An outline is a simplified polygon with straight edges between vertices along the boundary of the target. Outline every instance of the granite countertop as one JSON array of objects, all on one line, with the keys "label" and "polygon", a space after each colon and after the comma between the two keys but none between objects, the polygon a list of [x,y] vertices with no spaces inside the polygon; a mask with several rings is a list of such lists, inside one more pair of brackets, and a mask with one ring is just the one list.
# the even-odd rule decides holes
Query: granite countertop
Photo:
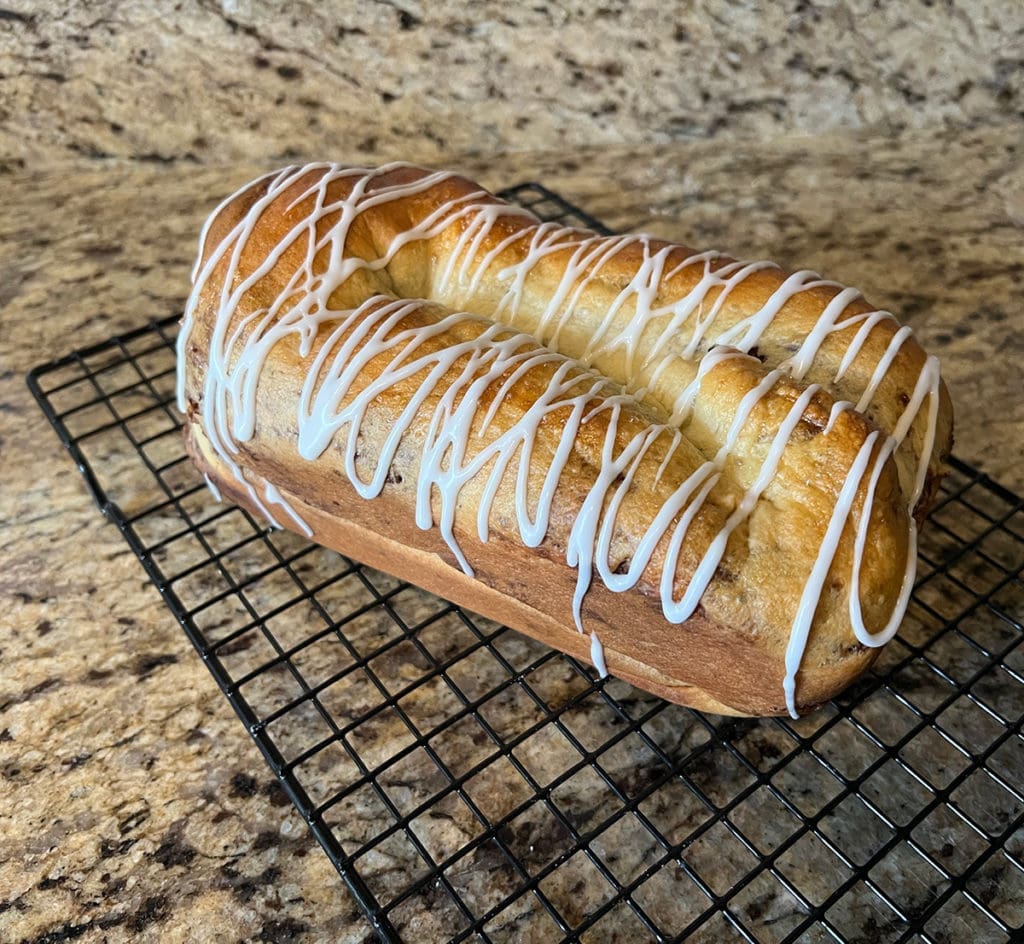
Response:
[{"label": "granite countertop", "polygon": [[[0,922],[1,940],[367,940],[369,926],[265,767],[256,750],[117,531],[96,514],[81,480],[25,388],[24,373],[33,365],[182,309],[198,228],[213,204],[265,165],[168,165],[112,160],[7,175],[0,213],[0,297],[4,330],[0,334],[0,496],[0,600],[4,609],[0,639]],[[495,188],[525,179],[539,179],[609,225],[811,268],[861,288],[873,304],[900,312],[942,362],[957,410],[957,454],[1018,492],[1024,490],[1024,399],[1018,366],[1024,353],[1021,288],[1024,277],[1024,175],[1019,127],[989,126],[968,131],[916,129],[893,135],[853,132],[724,145],[713,141],[450,159],[445,161]]]},{"label": "granite countertop", "polygon": [[81,157],[124,157],[153,162],[246,159],[288,161],[300,152],[324,155],[344,140],[346,153],[371,159],[400,149],[404,158],[435,162],[468,150],[496,153],[544,146],[613,147],[643,142],[663,145],[682,138],[764,138],[866,127],[887,130],[1019,120],[1022,100],[1021,38],[1024,9],[1016,3],[887,5],[861,2],[746,4],[717,0],[682,7],[657,0],[595,4],[574,0],[516,5],[455,0],[326,3],[298,0],[279,10],[242,0],[181,5],[140,0],[99,0],[67,4],[10,0],[0,20],[0,64],[6,99],[0,131],[0,167],[24,168]]}]

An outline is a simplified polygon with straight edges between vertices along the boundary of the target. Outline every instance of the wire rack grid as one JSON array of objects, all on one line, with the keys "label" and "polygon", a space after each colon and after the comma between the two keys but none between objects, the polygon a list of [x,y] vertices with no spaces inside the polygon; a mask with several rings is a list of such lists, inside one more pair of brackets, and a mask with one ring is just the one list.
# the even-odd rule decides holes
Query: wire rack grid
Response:
[{"label": "wire rack grid", "polygon": [[[184,453],[174,395],[176,319],[167,319],[32,370],[27,382],[78,466],[101,511],[118,526],[382,941],[964,941],[1020,940],[1024,916],[1024,580],[1024,501],[956,459],[922,543],[919,579],[904,625],[869,674],[834,702],[802,721],[720,719],[663,702],[487,620],[215,501]],[[603,230],[597,222],[538,184],[523,184],[503,194],[545,218]]]}]

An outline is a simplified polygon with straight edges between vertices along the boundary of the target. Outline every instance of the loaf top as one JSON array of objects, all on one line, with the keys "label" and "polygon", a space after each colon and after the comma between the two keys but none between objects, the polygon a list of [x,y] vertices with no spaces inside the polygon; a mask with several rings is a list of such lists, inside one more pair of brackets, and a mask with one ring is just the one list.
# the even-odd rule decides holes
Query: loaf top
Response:
[{"label": "loaf top", "polygon": [[[317,164],[283,169],[253,182],[220,205],[205,225],[179,345],[179,402],[267,517],[309,531],[271,482],[259,493],[247,479],[239,446],[259,435],[256,404],[262,375],[274,358],[287,361],[305,379],[293,405],[296,456],[310,463],[331,449],[343,451],[347,478],[368,501],[388,487],[397,453],[415,443],[415,524],[439,529],[459,566],[472,572],[458,535],[471,531],[485,541],[493,528],[550,554],[552,539],[577,575],[573,617],[583,630],[583,600],[593,580],[616,592],[639,590],[658,599],[665,620],[682,623],[702,607],[725,621],[737,619],[735,600],[721,586],[745,581],[776,623],[785,623],[785,704],[795,713],[795,679],[815,634],[875,648],[897,630],[913,584],[917,525],[933,495],[951,439],[952,412],[937,364],[890,313],[873,309],[854,291],[804,270],[790,275],[767,262],[746,263],[642,236],[606,236],[539,220],[456,175],[397,163],[374,169]],[[408,405],[391,430],[377,431],[373,463],[357,462],[361,425],[375,399],[389,395]],[[767,532],[778,556],[753,550]],[[578,468],[589,449],[589,479]],[[414,425],[429,406],[430,422]]]}]

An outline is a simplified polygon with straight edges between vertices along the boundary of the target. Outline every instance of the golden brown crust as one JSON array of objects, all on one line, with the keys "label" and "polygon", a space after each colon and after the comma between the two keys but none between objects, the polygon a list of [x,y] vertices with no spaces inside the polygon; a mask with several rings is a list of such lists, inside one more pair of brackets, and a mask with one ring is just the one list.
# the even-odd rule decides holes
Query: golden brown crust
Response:
[{"label": "golden brown crust", "polygon": [[[436,531],[414,531],[395,538],[394,521],[408,514],[408,505],[388,495],[367,503],[358,498],[342,476],[325,483],[314,476],[302,483],[302,490],[330,491],[334,496],[327,510],[323,502],[307,503],[298,491],[282,489],[283,495],[315,532],[317,542],[425,589],[459,605],[524,632],[584,662],[591,662],[590,640],[575,629],[567,605],[573,591],[565,577],[565,564],[534,553],[525,561],[521,547],[501,542],[466,547],[478,569],[476,578],[468,577],[456,566]],[[681,627],[665,622],[655,602],[613,594],[597,583],[588,594],[585,611],[588,628],[599,632],[609,669],[615,676],[668,700],[705,711],[729,715],[786,714],[780,667],[768,665],[744,633],[708,620],[701,610]],[[871,664],[878,651],[854,645],[852,650],[802,676],[800,710],[809,711],[839,691]],[[188,451],[199,470],[217,484],[224,497],[259,515],[249,496],[211,450],[199,424],[189,423],[185,432]],[[262,477],[252,472],[248,480],[258,486]],[[489,557],[494,566],[482,571]]]},{"label": "golden brown crust", "polygon": [[[828,384],[858,328],[854,326],[829,335],[803,381],[780,378],[750,412],[716,486],[690,528],[673,579],[674,596],[684,593],[702,556],[753,481],[780,425],[810,382],[823,385],[807,402],[778,467],[749,518],[736,529],[696,613],[680,626],[663,618],[658,588],[668,546],[663,538],[634,590],[614,594],[595,578],[584,600],[583,625],[602,639],[609,672],[671,700],[714,712],[759,715],[784,713],[784,660],[795,609],[849,468],[877,428],[891,431],[926,357],[911,337],[902,345],[865,415],[849,410],[831,416],[836,399],[858,399],[899,327],[884,318],[875,326],[839,384]],[[307,352],[286,338],[271,349],[258,379],[254,435],[238,443],[246,483],[259,489],[271,482],[323,543],[589,661],[591,641],[575,627],[571,609],[577,573],[565,563],[565,548],[581,503],[598,474],[606,428],[601,417],[582,427],[555,498],[549,532],[539,548],[524,548],[516,526],[514,475],[503,477],[493,504],[488,542],[475,536],[483,479],[468,482],[460,496],[453,530],[476,575],[467,578],[437,529],[420,530],[412,515],[426,412],[411,425],[380,496],[370,501],[356,495],[336,447],[309,461],[298,457],[296,403],[312,359],[327,342],[322,329]],[[826,286],[804,290],[785,304],[758,344],[758,356],[725,360],[702,379],[682,445],[667,460],[668,432],[641,464],[618,517],[611,556],[625,566],[667,495],[719,449],[726,429],[744,397],[807,336],[838,289]],[[475,258],[495,249],[476,281],[444,279],[448,263],[466,256],[466,215],[427,238],[411,241],[375,271],[357,270],[330,295],[331,309],[352,309],[376,294],[431,298],[445,306],[485,315],[499,305],[508,280],[500,274],[522,258],[526,218],[497,216]],[[235,477],[203,430],[202,401],[214,326],[221,313],[224,279],[239,283],[258,269],[309,214],[309,198],[299,199],[324,171],[312,168],[266,207],[232,264],[222,257],[200,282],[183,360],[189,452],[223,494],[255,511],[252,495]],[[916,422],[896,459],[886,462],[873,496],[859,596],[869,630],[883,626],[899,595],[908,544],[907,488],[925,437],[924,425]],[[868,666],[878,652],[856,643],[847,614],[855,529],[848,523],[829,571],[797,682],[798,707],[805,711],[834,695]],[[665,250],[664,273],[654,299],[685,296],[701,277],[696,266],[678,268],[690,250],[651,241],[623,242],[576,301],[572,323],[558,333],[557,348],[568,357],[589,356],[585,348],[608,308],[654,254]],[[363,212],[349,232],[345,253],[366,260],[381,259],[395,240],[449,199],[500,205],[467,181],[450,177],[436,186]],[[543,256],[522,281],[522,301],[510,322],[551,344],[551,299],[574,249],[568,246]],[[625,407],[617,442],[672,413],[671,392],[694,375],[692,364],[681,359]],[[413,378],[382,391],[363,420],[358,469],[368,477],[383,443],[419,381]],[[271,305],[306,258],[306,245],[296,238],[226,314],[232,325]],[[720,308],[725,327],[755,313],[786,279],[785,273],[763,268],[736,285]],[[249,188],[227,204],[210,223],[201,261],[206,264],[268,188],[266,181]],[[529,370],[503,400],[488,435],[497,436],[524,413],[555,367]],[[609,396],[634,382],[620,349],[589,357],[591,366],[609,379]],[[924,496],[930,492],[951,433],[948,397],[942,387],[938,429]],[[447,310],[426,302],[409,310],[399,327],[434,326]],[[457,344],[483,330],[486,322],[464,321],[430,343]],[[419,181],[422,171],[403,167],[381,177],[378,188]],[[556,448],[557,417],[538,432],[539,450]],[[658,342],[664,325],[653,319],[638,348]],[[851,521],[862,515],[868,484],[860,483]],[[340,211],[316,223],[320,239],[336,224]],[[374,360],[347,397],[374,379]],[[326,271],[329,251],[321,248],[313,270]],[[481,395],[482,408],[500,385],[493,382]],[[528,487],[536,495],[543,470],[539,466]],[[845,314],[871,310],[862,302],[852,301]],[[667,342],[682,349],[688,340],[681,331]],[[336,200],[345,197],[343,180],[329,194]],[[438,384],[438,396],[454,379],[447,374]]]}]

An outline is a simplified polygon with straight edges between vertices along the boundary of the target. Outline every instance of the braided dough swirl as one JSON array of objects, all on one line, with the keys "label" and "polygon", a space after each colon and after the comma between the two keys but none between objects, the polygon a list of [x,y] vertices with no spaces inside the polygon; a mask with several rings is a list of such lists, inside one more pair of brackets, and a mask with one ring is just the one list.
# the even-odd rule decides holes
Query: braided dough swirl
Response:
[{"label": "braided dough swirl", "polygon": [[917,530],[951,444],[952,412],[937,364],[890,313],[874,310],[854,291],[804,270],[790,275],[767,262],[746,263],[641,236],[606,236],[539,220],[458,176],[397,163],[374,169],[314,164],[284,169],[254,181],[220,205],[205,225],[179,344],[179,396],[190,453],[214,488],[268,519],[526,632],[669,699],[708,710],[738,714],[800,713],[829,698],[864,670],[900,623],[914,581]]}]

